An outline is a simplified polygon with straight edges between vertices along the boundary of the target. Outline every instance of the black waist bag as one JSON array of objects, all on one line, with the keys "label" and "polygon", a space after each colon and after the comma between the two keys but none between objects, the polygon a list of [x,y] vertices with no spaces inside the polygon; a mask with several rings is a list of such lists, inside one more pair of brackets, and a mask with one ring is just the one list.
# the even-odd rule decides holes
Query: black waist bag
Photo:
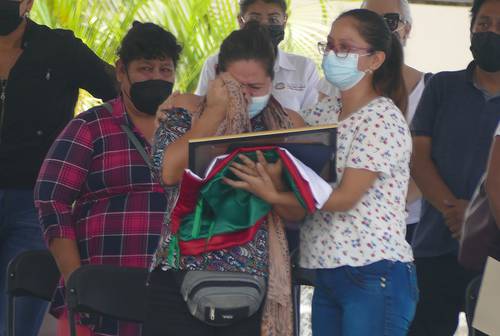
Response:
[{"label": "black waist bag", "polygon": [[187,304],[189,310],[193,316],[206,323],[213,326],[227,326],[247,318],[256,313],[259,309],[263,301],[266,294],[266,283],[265,278],[244,273],[234,272],[198,271],[187,271],[183,279],[181,286],[181,293]]}]

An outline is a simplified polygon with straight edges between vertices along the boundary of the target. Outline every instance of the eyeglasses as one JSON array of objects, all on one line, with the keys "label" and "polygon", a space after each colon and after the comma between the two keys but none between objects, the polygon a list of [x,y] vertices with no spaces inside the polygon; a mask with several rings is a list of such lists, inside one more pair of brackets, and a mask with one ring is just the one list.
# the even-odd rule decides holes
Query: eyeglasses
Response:
[{"label": "eyeglasses", "polygon": [[403,20],[400,15],[399,13],[386,13],[382,15],[382,16],[391,31],[392,32],[396,31],[398,28],[400,21],[401,23],[405,23],[408,21]]},{"label": "eyeglasses", "polygon": [[[372,54],[374,49],[370,48],[364,48],[351,46],[347,48],[340,48],[343,50],[340,50],[331,45],[330,43],[326,42],[318,42],[317,46],[320,54],[325,55],[330,51],[333,51],[337,57],[342,58],[346,58],[349,54],[353,53],[357,53],[360,56],[367,56]],[[368,52],[364,54],[359,54],[359,52]]]},{"label": "eyeglasses", "polygon": [[267,21],[264,17],[260,15],[250,15],[245,18],[243,16],[241,19],[243,22],[245,24],[251,21],[256,21],[263,25],[283,25],[285,21],[284,17],[280,15],[274,15],[267,18]]}]

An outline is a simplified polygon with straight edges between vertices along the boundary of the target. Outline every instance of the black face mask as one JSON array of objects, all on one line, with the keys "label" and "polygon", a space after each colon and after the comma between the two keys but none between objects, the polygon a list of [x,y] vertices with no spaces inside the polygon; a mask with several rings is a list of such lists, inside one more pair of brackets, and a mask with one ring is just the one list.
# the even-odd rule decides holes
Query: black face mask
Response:
[{"label": "black face mask", "polygon": [[162,80],[146,80],[148,81],[136,82],[131,85],[130,92],[130,98],[135,107],[141,112],[151,115],[155,115],[159,105],[165,101],[169,97],[172,92],[174,83]]},{"label": "black face mask", "polygon": [[285,27],[281,25],[268,25],[268,28],[271,39],[273,44],[276,49],[280,43],[284,40],[285,34]]},{"label": "black face mask", "polygon": [[471,41],[471,45],[470,49],[472,53],[477,65],[483,70],[489,72],[496,72],[500,71],[500,35],[493,32],[479,32],[477,33],[473,33]]},{"label": "black face mask", "polygon": [[20,10],[20,2],[14,1],[10,1],[0,0],[0,36],[7,36],[18,28],[22,21],[22,16],[21,18],[19,14]]}]

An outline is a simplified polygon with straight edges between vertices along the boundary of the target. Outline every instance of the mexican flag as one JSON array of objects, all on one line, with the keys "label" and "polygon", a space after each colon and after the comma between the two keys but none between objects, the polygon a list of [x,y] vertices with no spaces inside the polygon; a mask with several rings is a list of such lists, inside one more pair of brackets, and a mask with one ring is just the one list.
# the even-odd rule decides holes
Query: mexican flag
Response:
[{"label": "mexican flag", "polygon": [[175,207],[172,212],[170,229],[173,237],[170,248],[182,255],[197,255],[211,251],[224,249],[245,244],[252,240],[256,232],[266,219],[272,208],[270,204],[249,192],[231,187],[222,181],[223,177],[237,179],[229,168],[233,162],[240,162],[238,155],[243,154],[256,161],[256,151],[260,149],[268,162],[275,162],[281,158],[283,165],[283,178],[307,212],[312,213],[317,209],[322,208],[332,192],[332,187],[312,170],[285,149],[273,146],[261,146],[249,148],[239,148],[226,155],[220,156],[214,159],[208,168],[204,177],[200,177],[188,169],[184,173],[181,183],[179,197]]}]

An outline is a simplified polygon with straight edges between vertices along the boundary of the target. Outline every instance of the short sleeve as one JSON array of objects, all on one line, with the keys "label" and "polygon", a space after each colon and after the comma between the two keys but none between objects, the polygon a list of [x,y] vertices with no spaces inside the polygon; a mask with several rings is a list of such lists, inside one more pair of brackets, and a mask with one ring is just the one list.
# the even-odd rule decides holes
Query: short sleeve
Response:
[{"label": "short sleeve", "polygon": [[412,134],[415,136],[432,136],[437,114],[440,108],[438,87],[438,76],[434,76],[429,81],[424,90],[417,106],[415,114],[412,120],[411,127]]},{"label": "short sleeve", "polygon": [[390,176],[404,165],[408,166],[411,152],[411,139],[408,127],[401,112],[395,108],[379,113],[371,113],[359,126],[353,138],[348,156],[346,162],[346,168],[351,168],[364,169]]},{"label": "short sleeve", "polygon": [[339,95],[339,89],[334,86],[325,79],[327,78],[321,78],[317,84],[317,88],[318,92],[328,97],[335,97]]},{"label": "short sleeve", "polygon": [[167,118],[159,126],[155,134],[152,150],[152,157],[153,165],[152,172],[154,180],[158,181],[163,187],[167,187],[163,182],[161,175],[162,173],[163,160],[165,151],[167,147],[181,137],[191,128],[192,120],[188,111],[181,108],[176,108],[167,112]]},{"label": "short sleeve", "polygon": [[338,97],[327,97],[313,106],[305,109],[301,109],[300,113],[306,124],[310,126],[316,126],[333,124],[338,123],[338,113],[341,108]]},{"label": "short sleeve", "polygon": [[496,130],[495,135],[496,136],[500,136],[500,122]]}]

